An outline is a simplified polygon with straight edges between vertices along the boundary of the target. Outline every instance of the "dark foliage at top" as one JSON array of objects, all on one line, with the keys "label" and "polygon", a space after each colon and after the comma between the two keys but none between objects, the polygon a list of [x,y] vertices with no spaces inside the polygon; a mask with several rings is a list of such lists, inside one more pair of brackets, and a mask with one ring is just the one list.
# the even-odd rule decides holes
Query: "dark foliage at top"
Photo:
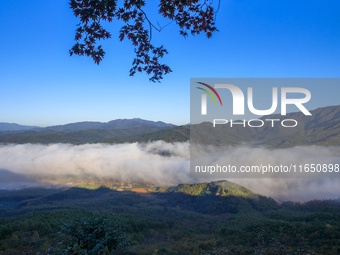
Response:
[{"label": "dark foliage at top", "polygon": [[[151,76],[150,81],[156,82],[161,80],[165,74],[172,72],[171,68],[165,64],[158,62],[169,52],[162,46],[154,46],[151,41],[153,29],[160,32],[165,26],[157,26],[152,23],[145,12],[146,1],[142,0],[123,0],[123,4],[119,5],[118,0],[70,0],[70,6],[74,13],[74,15],[80,19],[75,35],[76,42],[70,51],[70,56],[71,54],[91,56],[98,65],[106,54],[101,45],[97,46],[97,42],[102,39],[107,39],[111,37],[111,33],[102,25],[103,21],[113,22],[114,21],[121,21],[125,23],[121,28],[119,38],[121,41],[126,38],[131,41],[134,47],[135,56],[130,73],[131,77],[137,72],[145,72]],[[190,33],[194,35],[204,32],[209,39],[213,32],[217,30],[215,26],[215,12],[212,0],[160,0],[159,7],[159,14],[163,17],[169,19],[169,24],[173,22],[179,26],[181,35],[185,37]]]}]

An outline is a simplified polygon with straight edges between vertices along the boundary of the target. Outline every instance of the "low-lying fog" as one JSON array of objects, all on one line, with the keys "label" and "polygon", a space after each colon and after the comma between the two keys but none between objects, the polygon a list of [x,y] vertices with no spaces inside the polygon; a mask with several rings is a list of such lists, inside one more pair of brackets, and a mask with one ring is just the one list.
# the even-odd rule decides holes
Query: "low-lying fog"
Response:
[{"label": "low-lying fog", "polygon": [[[208,181],[214,181],[214,179],[195,179],[190,176],[190,149],[189,142],[181,143],[167,143],[159,141],[145,144],[136,143],[111,145],[105,144],[87,144],[81,145],[57,144],[43,145],[39,144],[7,145],[0,145],[0,189],[12,189],[39,185],[43,183],[64,184],[71,182],[91,181],[102,182],[111,180],[129,183],[141,182],[169,186],[181,183],[190,183]],[[281,200],[305,201],[312,199],[340,198],[340,178],[326,179],[272,178],[244,179],[229,179],[258,193]],[[305,162],[316,157],[321,162],[335,162],[340,163],[340,147],[331,147],[303,146],[276,150],[259,147],[257,148],[244,145],[232,148],[223,155],[232,162],[240,161],[245,162],[249,165],[254,164],[263,158],[270,160],[275,164],[278,156],[289,165],[292,160],[303,158]]]}]

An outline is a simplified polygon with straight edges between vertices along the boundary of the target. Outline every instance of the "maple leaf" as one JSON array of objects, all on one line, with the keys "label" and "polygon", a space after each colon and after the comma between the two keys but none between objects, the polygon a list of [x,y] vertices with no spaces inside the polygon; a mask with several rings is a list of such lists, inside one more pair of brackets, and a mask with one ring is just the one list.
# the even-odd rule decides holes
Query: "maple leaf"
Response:
[{"label": "maple leaf", "polygon": [[[126,38],[131,41],[136,55],[130,70],[130,76],[132,76],[137,72],[145,72],[151,76],[150,81],[155,82],[160,81],[164,75],[172,72],[170,67],[159,62],[168,52],[162,47],[156,47],[151,43],[152,35],[152,30],[161,31],[166,27],[157,26],[150,21],[143,7],[145,6],[145,0],[124,0],[122,5],[118,7],[118,0],[70,0],[69,4],[75,16],[81,21],[77,26],[75,37],[76,43],[70,50],[70,55],[91,56],[97,65],[103,60],[105,53],[101,46],[95,47],[99,40],[111,38],[111,33],[106,30],[102,25],[102,21],[111,22],[115,20],[119,20],[126,24],[120,29],[119,40],[122,41]],[[208,38],[212,37],[212,33],[217,31],[214,20],[216,15],[212,0],[159,0],[159,13],[162,17],[167,18],[172,22],[175,22],[180,28],[180,34],[186,37],[189,31],[193,36],[204,32]]]}]

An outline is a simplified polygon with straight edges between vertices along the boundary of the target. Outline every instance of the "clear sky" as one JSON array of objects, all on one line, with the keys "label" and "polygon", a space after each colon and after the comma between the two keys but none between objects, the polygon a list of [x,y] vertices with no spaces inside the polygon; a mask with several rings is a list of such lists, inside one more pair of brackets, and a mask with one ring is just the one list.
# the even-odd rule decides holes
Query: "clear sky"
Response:
[{"label": "clear sky", "polygon": [[[74,31],[78,22],[68,5],[68,0],[18,0],[0,2],[0,122],[11,122],[27,125],[46,126],[81,121],[108,121],[119,118],[132,118],[137,117],[152,120],[160,120],[177,124],[185,124],[189,122],[190,107],[190,97],[189,92],[190,78],[205,77],[238,77],[242,78],[263,77],[340,77],[340,0],[223,0],[217,18],[218,30],[210,40],[203,36],[190,36],[186,39],[180,36],[174,23],[160,33],[154,32],[153,39],[156,45],[164,45],[170,53],[163,59],[174,71],[159,84],[150,83],[146,74],[136,74],[133,78],[128,75],[134,55],[130,41],[119,42],[118,37],[120,24],[109,24],[112,38],[102,43],[107,55],[98,67],[91,58],[74,56],[70,57],[68,52],[74,43]],[[330,103],[339,102],[339,93],[332,92]],[[165,23],[162,19],[150,14],[153,20]]]}]

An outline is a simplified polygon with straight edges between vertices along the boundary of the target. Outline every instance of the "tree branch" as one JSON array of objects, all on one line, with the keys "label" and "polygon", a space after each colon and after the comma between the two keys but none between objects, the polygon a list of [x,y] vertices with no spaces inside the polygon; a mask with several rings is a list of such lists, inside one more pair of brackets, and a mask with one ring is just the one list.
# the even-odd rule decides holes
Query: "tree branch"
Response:
[{"label": "tree branch", "polygon": [[[133,62],[130,71],[131,76],[137,72],[145,72],[153,77],[149,79],[154,82],[163,79],[164,75],[172,71],[170,67],[159,62],[168,52],[163,46],[157,47],[151,44],[153,28],[159,32],[174,22],[179,26],[180,34],[186,37],[190,31],[193,36],[204,32],[209,39],[216,30],[215,23],[216,15],[220,8],[221,0],[219,0],[217,9],[215,12],[213,6],[213,0],[160,0],[159,8],[159,12],[164,18],[168,18],[171,21],[164,26],[152,23],[145,11],[141,8],[145,6],[145,1],[141,0],[124,0],[123,6],[117,7],[118,0],[70,0],[70,6],[73,11],[75,16],[79,18],[81,22],[77,26],[75,37],[76,44],[70,49],[70,55],[83,55],[91,57],[98,65],[102,60],[105,54],[101,45],[97,46],[97,43],[102,39],[107,39],[112,36],[103,26],[103,21],[111,22],[115,19],[125,23],[120,30],[119,38],[122,42],[126,38],[132,42],[136,56]],[[149,22],[149,28],[146,27]]]}]

